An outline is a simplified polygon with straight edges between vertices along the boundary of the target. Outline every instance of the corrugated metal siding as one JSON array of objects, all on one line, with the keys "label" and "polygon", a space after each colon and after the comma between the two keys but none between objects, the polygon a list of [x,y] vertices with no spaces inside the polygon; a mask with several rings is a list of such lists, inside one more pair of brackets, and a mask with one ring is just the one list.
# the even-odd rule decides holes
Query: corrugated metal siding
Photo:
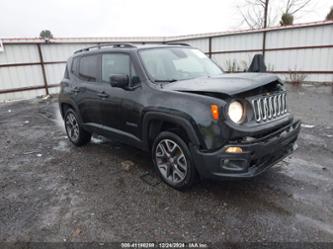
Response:
[{"label": "corrugated metal siding", "polygon": [[48,83],[51,84],[59,84],[61,81],[64,75],[66,63],[62,63],[60,64],[53,64],[45,65],[45,69]]},{"label": "corrugated metal siding", "polygon": [[318,48],[316,49],[302,49],[294,50],[274,51],[270,51],[266,52],[266,56],[265,60],[267,64],[274,65],[274,71],[298,70],[311,71],[328,71],[333,69],[333,48]]},{"label": "corrugated metal siding", "polygon": [[[32,65],[30,66],[10,67],[6,67],[0,68],[0,83],[1,89],[7,89],[32,86],[44,85],[43,80],[41,68],[39,65]],[[2,98],[1,94],[0,98]]]},{"label": "corrugated metal siding", "polygon": [[60,90],[60,88],[58,87],[52,87],[54,88],[50,88],[49,91],[50,94],[58,94]]},{"label": "corrugated metal siding", "polygon": [[[305,81],[312,82],[333,82],[333,75],[331,74],[298,74],[301,76],[305,76]],[[283,73],[285,74],[277,74],[282,80],[286,81],[290,81],[290,74]]]},{"label": "corrugated metal siding", "polygon": [[242,71],[246,70],[249,66],[251,62],[253,57],[256,53],[254,52],[244,52],[240,53],[234,53],[216,54],[212,55],[212,59],[220,65],[225,71],[229,71],[229,67],[234,63],[238,69],[237,71]]},{"label": "corrugated metal siding", "polygon": [[26,63],[37,62],[39,61],[38,51],[36,45],[4,45],[4,52],[0,52],[0,64],[22,63]]},{"label": "corrugated metal siding", "polygon": [[[186,42],[206,53],[212,52],[212,57],[224,70],[228,70],[234,62],[237,70],[242,71],[247,68],[255,54],[261,52],[263,39],[262,31],[247,30],[249,31],[225,32],[172,37],[126,37],[78,38],[62,38],[52,39],[49,44],[40,39],[31,38],[23,39],[3,39],[4,52],[0,53],[0,91],[6,89],[35,86],[43,86],[44,82],[41,65],[25,65],[1,67],[1,65],[23,63],[40,63],[37,43],[40,44],[43,59],[45,63],[44,67],[48,84],[58,84],[62,79],[65,68],[65,63],[59,63],[67,60],[76,50],[99,43],[110,42],[123,42],[146,43],[172,41]],[[306,81],[333,82],[333,27],[333,21],[319,23],[266,29],[266,63],[270,71],[277,71],[282,78],[288,80],[289,76],[286,72],[290,70],[305,71],[324,71],[328,73],[307,73]],[[0,94],[0,100],[15,99],[25,99],[45,94],[45,89],[11,93]],[[55,93],[59,91],[58,87],[49,88],[49,93]],[[326,48],[316,48],[312,46],[330,45]],[[209,51],[209,39],[211,39],[211,51]],[[269,50],[283,48],[287,50]],[[311,48],[304,48],[304,46],[311,46]],[[247,50],[259,50],[257,52]]]},{"label": "corrugated metal siding", "polygon": [[1,94],[0,97],[0,101],[13,100],[21,100],[34,98],[37,96],[41,96],[45,94],[45,90],[44,89],[41,89],[37,90],[33,90],[21,92],[17,92],[11,93]]},{"label": "corrugated metal siding", "polygon": [[206,38],[202,39],[188,40],[182,40],[181,42],[190,44],[193,47],[195,47],[206,53],[209,51],[209,40]]},{"label": "corrugated metal siding", "polygon": [[214,38],[212,40],[212,51],[221,51],[240,50],[257,49],[261,49],[262,47],[262,34],[260,33],[254,33],[250,34],[243,34],[237,35],[225,36]]},{"label": "corrugated metal siding", "polygon": [[266,49],[273,48],[290,47],[303,46],[307,46],[326,45],[333,44],[333,24],[319,27],[313,27],[294,29],[283,30],[273,31],[268,32],[266,38]]},{"label": "corrugated metal siding", "polygon": [[83,44],[45,44],[41,45],[41,48],[43,56],[44,62],[61,61],[67,61],[68,58],[73,55],[73,52],[82,48],[97,45],[95,44],[87,44],[81,43]]}]

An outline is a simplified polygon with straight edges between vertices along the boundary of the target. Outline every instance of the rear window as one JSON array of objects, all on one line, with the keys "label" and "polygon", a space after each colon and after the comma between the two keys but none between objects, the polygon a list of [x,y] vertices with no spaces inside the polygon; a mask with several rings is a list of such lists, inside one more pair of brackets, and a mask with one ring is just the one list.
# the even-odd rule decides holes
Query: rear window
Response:
[{"label": "rear window", "polygon": [[87,56],[84,56],[80,58],[79,67],[79,76],[83,79],[89,81],[96,81],[97,77],[97,55],[91,55]]}]

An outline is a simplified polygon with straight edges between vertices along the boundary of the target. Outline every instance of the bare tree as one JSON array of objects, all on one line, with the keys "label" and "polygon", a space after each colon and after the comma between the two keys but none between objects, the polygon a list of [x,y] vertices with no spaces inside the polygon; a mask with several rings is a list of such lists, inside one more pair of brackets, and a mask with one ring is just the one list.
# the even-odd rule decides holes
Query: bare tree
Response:
[{"label": "bare tree", "polygon": [[329,12],[326,17],[326,20],[333,20],[333,6],[332,6]]},{"label": "bare tree", "polygon": [[288,25],[292,24],[295,18],[295,14],[305,10],[313,0],[285,0],[281,1],[277,0],[241,0],[242,4],[238,6],[240,12],[242,17],[242,23],[244,23],[252,29],[255,29],[267,27],[271,25],[277,21],[277,15],[273,15],[273,13],[271,10],[273,4],[273,9],[282,8],[282,14],[280,24],[283,25]]},{"label": "bare tree", "polygon": [[312,0],[287,0],[286,3],[285,8],[281,17],[280,24],[283,26],[288,25],[292,25],[293,23],[295,14],[301,11],[306,7],[309,5]]},{"label": "bare tree", "polygon": [[312,0],[287,0],[286,3],[286,7],[284,13],[288,13],[292,15],[293,15],[302,10],[307,6],[309,5]]},{"label": "bare tree", "polygon": [[267,27],[267,25],[269,21],[267,18],[268,14],[268,0],[244,0],[244,4],[242,6],[238,6],[238,10],[239,9],[242,16],[243,21],[242,22],[247,24],[251,29],[257,29]]}]

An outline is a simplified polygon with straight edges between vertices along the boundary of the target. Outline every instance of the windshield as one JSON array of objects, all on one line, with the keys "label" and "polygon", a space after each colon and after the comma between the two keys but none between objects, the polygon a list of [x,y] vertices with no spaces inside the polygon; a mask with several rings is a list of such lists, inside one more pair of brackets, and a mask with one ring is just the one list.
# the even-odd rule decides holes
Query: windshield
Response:
[{"label": "windshield", "polygon": [[154,82],[171,82],[179,80],[183,80],[201,77],[208,77],[220,75],[224,72],[204,54],[200,50],[191,48],[165,47],[167,48],[157,48],[141,50],[140,53],[144,66],[147,72]]}]

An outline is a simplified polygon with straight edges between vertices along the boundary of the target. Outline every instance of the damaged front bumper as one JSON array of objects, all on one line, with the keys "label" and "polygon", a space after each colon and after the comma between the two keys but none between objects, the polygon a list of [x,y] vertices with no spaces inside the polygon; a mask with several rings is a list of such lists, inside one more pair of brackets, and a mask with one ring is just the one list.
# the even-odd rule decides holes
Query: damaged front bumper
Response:
[{"label": "damaged front bumper", "polygon": [[[253,177],[263,172],[292,153],[297,148],[296,141],[300,131],[301,123],[300,121],[296,121],[268,135],[248,142],[234,143],[230,143],[222,148],[214,152],[202,152],[193,146],[191,149],[192,154],[194,158],[195,165],[201,177],[206,178],[218,179],[225,178],[248,178]],[[224,151],[231,146],[240,147],[243,152],[239,153],[228,153]]]}]

